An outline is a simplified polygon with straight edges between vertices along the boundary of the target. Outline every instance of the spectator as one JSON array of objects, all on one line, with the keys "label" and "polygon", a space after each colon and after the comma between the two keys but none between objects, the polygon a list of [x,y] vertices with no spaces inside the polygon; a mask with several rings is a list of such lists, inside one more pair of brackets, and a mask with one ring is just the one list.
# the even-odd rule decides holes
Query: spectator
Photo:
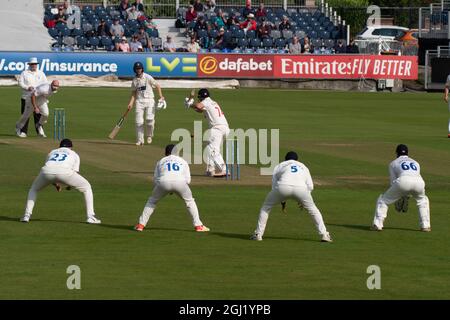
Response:
[{"label": "spectator", "polygon": [[302,47],[302,51],[304,54],[308,54],[311,53],[312,49],[310,42],[308,37],[305,37],[304,39],[304,43]]},{"label": "spectator", "polygon": [[245,31],[243,32],[247,33],[247,31],[254,30],[256,31],[257,24],[255,20],[254,19],[254,14],[250,13],[247,17],[247,20],[240,24],[240,27]]},{"label": "spectator", "polygon": [[172,40],[171,36],[169,35],[167,35],[167,41],[165,42],[163,47],[165,52],[172,52],[170,53],[176,52],[176,48],[175,44]]},{"label": "spectator", "polygon": [[153,49],[151,39],[148,33],[146,32],[145,31],[145,27],[141,26],[138,31],[136,35],[138,40],[142,45],[143,49],[145,52],[149,52],[153,51]]},{"label": "spectator", "polygon": [[292,42],[291,42],[288,47],[290,55],[291,54],[301,54],[302,50],[301,45],[297,36],[295,36],[292,38]]},{"label": "spectator", "polygon": [[118,43],[118,51],[125,52],[131,52],[130,45],[129,45],[126,37],[124,35],[121,39],[120,43]]},{"label": "spectator", "polygon": [[57,25],[59,23],[67,24],[67,18],[64,12],[64,7],[59,5],[58,12],[54,17],[54,19]]},{"label": "spectator", "polygon": [[257,20],[262,21],[260,20],[264,17],[265,18],[267,14],[267,11],[264,6],[264,3],[260,3],[259,7],[256,11],[255,15]]},{"label": "spectator", "polygon": [[345,44],[344,44],[342,40],[339,40],[337,44],[334,49],[336,54],[345,54],[347,52],[347,48]]},{"label": "spectator", "polygon": [[138,38],[137,34],[136,34],[132,36],[132,39],[129,45],[130,47],[130,51],[133,52],[141,52],[145,51],[143,49],[142,43],[138,40]]},{"label": "spectator", "polygon": [[136,0],[133,4],[133,6],[135,6],[137,10],[138,11],[144,13],[145,11],[144,4],[143,6],[142,0]]},{"label": "spectator", "polygon": [[200,48],[200,47],[195,37],[191,37],[190,40],[190,41],[187,45],[187,51],[192,53],[196,53],[199,52]]},{"label": "spectator", "polygon": [[195,1],[194,5],[193,5],[196,12],[203,12],[204,8],[202,2],[201,4],[201,0],[195,0]]},{"label": "spectator", "polygon": [[248,15],[253,13],[253,11],[251,7],[251,2],[247,1],[249,2],[246,2],[246,4],[245,8],[244,8],[242,13],[243,17],[248,17]]},{"label": "spectator", "polygon": [[349,44],[346,49],[346,53],[354,54],[358,54],[359,53],[359,49],[357,45],[356,44],[354,39],[351,39]]},{"label": "spectator", "polygon": [[71,16],[74,12],[77,7],[78,6],[72,5],[69,4],[71,3],[67,0],[65,0],[63,5],[64,7],[64,12],[67,16]]},{"label": "spectator", "polygon": [[188,23],[197,19],[197,13],[194,8],[193,5],[189,5],[186,14],[186,18],[185,16],[186,23]]},{"label": "spectator", "polygon": [[224,38],[225,30],[224,28],[220,28],[219,32],[215,40],[216,40],[214,47],[214,48],[219,49],[221,50],[225,48],[225,43]]},{"label": "spectator", "polygon": [[101,18],[100,23],[97,29],[97,36],[100,37],[105,36],[109,36],[110,34],[109,29],[104,19],[102,19]]},{"label": "spectator", "polygon": [[214,12],[214,10],[216,6],[215,0],[206,0],[204,8],[205,12],[206,11]]},{"label": "spectator", "polygon": [[222,9],[219,9],[217,13],[217,15],[214,22],[215,27],[219,30],[221,29],[219,28],[224,28],[226,25],[227,21],[224,15],[224,13]]},{"label": "spectator", "polygon": [[258,28],[257,33],[259,38],[262,39],[266,38],[270,38],[270,33],[272,29],[272,26],[270,22],[266,20],[266,18],[265,17],[261,17],[262,21]]},{"label": "spectator", "polygon": [[196,37],[197,38],[198,38],[197,34],[199,30],[208,30],[208,23],[207,25],[206,21],[203,16],[202,16],[198,18],[196,24],[194,28],[194,33]]},{"label": "spectator", "polygon": [[124,19],[127,19],[127,8],[128,10],[130,6],[129,1],[130,0],[121,0],[121,4],[120,2],[118,10],[120,12],[120,16]]},{"label": "spectator", "polygon": [[156,24],[153,20],[153,17],[152,16],[148,16],[148,18],[145,23],[145,24],[148,28],[157,29],[157,25]]},{"label": "spectator", "polygon": [[283,19],[279,26],[279,30],[281,31],[285,30],[289,30],[291,29],[291,25],[287,16],[285,15],[283,15]]},{"label": "spectator", "polygon": [[240,25],[237,23],[236,22],[232,16],[231,16],[229,17],[228,18],[226,24],[227,29],[230,30],[231,26],[234,25]]},{"label": "spectator", "polygon": [[120,24],[119,23],[119,19],[116,18],[113,23],[113,25],[111,25],[110,30],[109,30],[112,37],[117,37],[122,38],[124,34],[124,29],[122,25]]},{"label": "spectator", "polygon": [[134,5],[132,6],[126,10],[127,14],[127,20],[137,20],[140,15],[140,13],[137,9],[136,11],[136,7]]}]

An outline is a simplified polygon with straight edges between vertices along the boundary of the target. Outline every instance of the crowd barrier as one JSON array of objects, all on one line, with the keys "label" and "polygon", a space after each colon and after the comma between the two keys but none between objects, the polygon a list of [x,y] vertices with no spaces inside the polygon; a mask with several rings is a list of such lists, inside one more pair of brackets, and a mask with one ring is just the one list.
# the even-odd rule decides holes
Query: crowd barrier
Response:
[{"label": "crowd barrier", "polygon": [[110,74],[114,74],[120,77],[130,77],[134,75],[132,68],[134,62],[139,61],[144,64],[145,71],[155,77],[170,78],[203,78],[268,79],[358,79],[362,78],[373,79],[405,79],[414,80],[418,78],[418,62],[417,56],[393,56],[353,54],[349,55],[298,55],[276,54],[213,54],[167,53],[138,53],[134,54],[114,53],[66,53],[44,52],[0,52],[0,76],[9,76],[18,74],[27,68],[27,62],[30,57],[37,57],[40,69],[48,75],[69,75],[80,74],[88,76],[100,76]]}]

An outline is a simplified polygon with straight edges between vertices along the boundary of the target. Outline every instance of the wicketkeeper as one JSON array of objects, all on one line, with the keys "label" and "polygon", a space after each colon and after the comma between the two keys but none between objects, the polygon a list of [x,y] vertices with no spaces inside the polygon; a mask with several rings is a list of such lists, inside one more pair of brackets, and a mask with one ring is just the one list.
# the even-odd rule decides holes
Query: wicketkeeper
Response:
[{"label": "wicketkeeper", "polygon": [[392,204],[400,200],[404,203],[396,206],[398,211],[402,207],[406,209],[404,201],[408,201],[403,197],[412,196],[416,201],[419,212],[419,216],[421,231],[426,232],[431,232],[429,199],[425,194],[425,183],[420,174],[420,166],[418,162],[408,156],[408,147],[403,144],[399,144],[396,148],[397,159],[390,163],[389,168],[391,186],[385,193],[379,196],[376,205],[375,214],[371,230],[377,231],[381,231],[384,225],[384,221],[387,217],[388,205]]}]

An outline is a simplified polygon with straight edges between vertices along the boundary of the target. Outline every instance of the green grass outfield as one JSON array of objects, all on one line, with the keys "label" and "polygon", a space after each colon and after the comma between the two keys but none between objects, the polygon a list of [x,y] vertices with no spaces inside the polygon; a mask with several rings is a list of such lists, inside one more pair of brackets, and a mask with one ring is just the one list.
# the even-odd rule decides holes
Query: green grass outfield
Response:
[{"label": "green grass outfield", "polygon": [[[169,108],[157,114],[156,133],[153,145],[137,148],[134,144],[134,114],[127,119],[115,142],[109,142],[106,137],[125,108],[129,97],[128,89],[62,88],[51,100],[49,108],[62,107],[66,110],[67,132],[81,158],[81,174],[91,182],[94,192],[96,213],[103,221],[102,225],[86,225],[82,194],[75,191],[56,192],[51,186],[40,193],[31,222],[25,225],[17,221],[23,213],[28,190],[43,163],[47,152],[56,146],[51,137],[39,140],[32,129],[29,139],[19,139],[14,134],[14,125],[19,116],[20,90],[16,88],[0,88],[2,120],[0,124],[0,299],[450,299],[450,140],[446,137],[448,111],[441,94],[394,94],[242,89],[234,90],[213,90],[212,95],[221,105],[231,126],[235,128],[280,128],[280,155],[291,149],[297,151],[317,182],[313,196],[335,241],[331,244],[321,243],[309,216],[288,202],[288,214],[282,214],[279,206],[273,209],[263,242],[247,240],[255,227],[260,206],[270,188],[270,177],[256,177],[256,167],[242,167],[242,181],[232,182],[202,177],[204,166],[193,166],[193,192],[200,210],[201,220],[212,229],[208,234],[195,233],[182,201],[174,196],[165,198],[158,207],[144,233],[138,233],[132,230],[152,189],[151,178],[156,160],[160,158],[172,131],[177,128],[192,129],[194,120],[202,120],[202,115],[184,109],[182,102],[189,90],[164,90]],[[369,231],[376,199],[388,186],[388,167],[398,143],[408,143],[411,156],[420,162],[431,204],[432,233],[419,233],[417,209],[412,201],[408,214],[399,214],[391,207],[383,233]],[[66,269],[70,264],[81,267],[81,290],[68,290]],[[378,265],[381,269],[381,290],[367,290],[368,265]],[[51,135],[52,112],[46,132]]]}]

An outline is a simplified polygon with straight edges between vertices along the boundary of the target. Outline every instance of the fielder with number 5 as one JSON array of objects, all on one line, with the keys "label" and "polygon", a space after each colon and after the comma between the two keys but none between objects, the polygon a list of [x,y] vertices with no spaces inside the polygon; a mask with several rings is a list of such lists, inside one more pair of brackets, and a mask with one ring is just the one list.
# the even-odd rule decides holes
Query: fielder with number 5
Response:
[{"label": "fielder with number 5", "polygon": [[415,198],[419,212],[419,216],[421,231],[426,232],[431,232],[429,200],[425,193],[425,183],[420,174],[420,166],[418,162],[408,156],[408,147],[403,144],[399,144],[396,148],[397,159],[390,163],[389,168],[391,186],[384,194],[380,195],[377,201],[374,218],[371,230],[378,231],[382,231],[384,224],[384,220],[386,219],[389,205],[394,203],[402,198],[410,195]]},{"label": "fielder with number 5", "polygon": [[322,242],[332,242],[331,237],[325,226],[321,213],[315,204],[311,194],[314,187],[310,173],[307,167],[302,163],[298,162],[298,156],[295,152],[291,151],[285,155],[285,161],[275,167],[272,178],[272,189],[266,198],[261,208],[256,229],[250,240],[262,241],[270,211],[277,204],[282,203],[284,209],[283,203],[288,199],[291,198],[301,203],[302,207],[306,209],[311,216],[313,220]]},{"label": "fielder with number 5", "polygon": [[134,228],[137,231],[143,231],[155,209],[158,202],[166,195],[174,193],[184,200],[187,209],[192,219],[193,226],[197,232],[207,232],[211,230],[208,227],[204,226],[200,219],[198,209],[189,186],[191,179],[189,166],[184,159],[174,154],[175,152],[175,145],[170,144],[165,147],[165,156],[161,160],[157,162],[154,172],[154,180],[155,186],[153,190],[152,195],[148,200],[143,211],[138,223]]},{"label": "fielder with number 5", "polygon": [[95,216],[93,201],[93,192],[90,184],[85,178],[78,174],[80,165],[80,159],[77,153],[72,150],[73,145],[70,139],[61,140],[59,148],[51,151],[48,155],[46,161],[39,174],[34,181],[29,191],[24,215],[20,221],[23,222],[29,222],[34,207],[38,192],[47,186],[53,184],[58,192],[61,191],[61,184],[74,188],[83,193],[85,201],[86,207],[87,218],[86,222],[90,224],[99,224],[102,222]]},{"label": "fielder with number 5", "polygon": [[160,97],[159,102],[165,103],[164,95],[163,97],[161,88],[157,81],[153,77],[148,74],[144,73],[143,64],[140,62],[135,62],[133,68],[136,76],[133,78],[131,87],[132,89],[132,93],[128,105],[128,111],[132,109],[135,103],[136,107],[135,115],[136,133],[136,145],[140,146],[144,145],[144,123],[145,123],[147,134],[147,143],[151,145],[154,132],[155,122],[155,105],[154,94],[152,88],[156,88]]}]

